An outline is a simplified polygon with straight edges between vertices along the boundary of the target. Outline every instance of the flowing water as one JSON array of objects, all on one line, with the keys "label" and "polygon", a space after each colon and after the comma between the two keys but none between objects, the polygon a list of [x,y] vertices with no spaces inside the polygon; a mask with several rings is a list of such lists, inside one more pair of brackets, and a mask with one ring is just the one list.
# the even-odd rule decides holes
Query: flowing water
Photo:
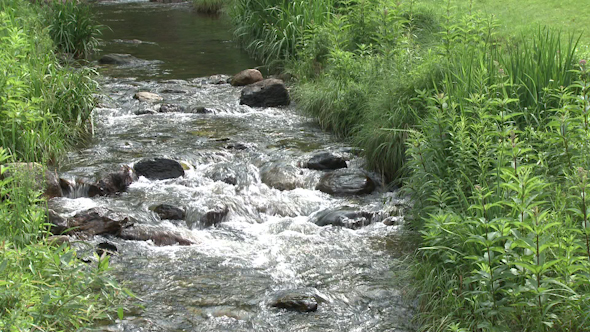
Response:
[{"label": "flowing water", "polygon": [[[393,192],[378,190],[368,196],[334,197],[314,189],[323,172],[298,167],[316,152],[332,151],[349,159],[349,168],[361,168],[363,162],[346,144],[321,131],[314,121],[298,113],[295,105],[285,108],[253,108],[239,105],[240,88],[224,84],[212,84],[205,76],[218,73],[231,74],[254,64],[236,47],[225,20],[195,15],[187,4],[167,5],[138,2],[96,4],[95,8],[103,23],[113,29],[105,37],[104,52],[130,53],[153,64],[136,68],[103,68],[101,105],[95,109],[95,137],[87,147],[70,154],[69,163],[62,170],[62,177],[92,179],[145,158],[163,157],[181,161],[187,169],[183,178],[156,181],[139,178],[121,195],[96,198],[60,198],[52,201],[53,209],[66,216],[98,205],[131,216],[136,222],[179,234],[195,244],[188,246],[157,246],[150,242],[97,237],[92,243],[107,241],[117,246],[119,252],[112,257],[113,273],[138,295],[142,308],[127,313],[124,319],[107,323],[100,331],[410,331],[411,308],[403,299],[403,289],[395,277],[402,267],[399,261],[403,243],[399,226],[388,226],[378,221],[357,230],[332,226],[320,227],[310,221],[319,211],[343,206],[384,216],[394,213],[407,203]],[[269,307],[269,300],[280,290],[310,291],[321,301],[316,312],[302,313]],[[273,163],[297,169],[298,189],[280,191],[261,183],[260,168]],[[135,115],[158,106],[131,98],[138,90],[159,93],[165,102],[188,107],[203,106],[214,112],[207,114],[169,113]],[[188,215],[183,221],[161,220],[149,207],[162,203],[183,207]],[[205,229],[199,222],[201,215],[220,206],[230,210],[223,223]],[[236,178],[232,185],[214,178],[220,172],[230,173]],[[143,41],[130,45],[120,41],[134,39]]]}]

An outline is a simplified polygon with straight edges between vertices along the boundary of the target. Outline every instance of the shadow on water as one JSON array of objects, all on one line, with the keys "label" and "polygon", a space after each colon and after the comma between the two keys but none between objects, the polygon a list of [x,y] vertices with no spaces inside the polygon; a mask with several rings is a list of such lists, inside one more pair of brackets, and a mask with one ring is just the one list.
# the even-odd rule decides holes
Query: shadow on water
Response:
[{"label": "shadow on water", "polygon": [[220,74],[234,74],[246,68],[252,68],[257,66],[233,39],[230,20],[224,16],[203,15],[194,11],[189,3],[163,4],[146,2],[110,3],[94,3],[99,23],[109,27],[103,30],[101,50],[98,56],[111,53],[125,53],[141,59],[149,61],[147,65],[136,68],[119,68],[106,66],[104,74],[115,77],[135,77],[139,79],[183,79]]}]

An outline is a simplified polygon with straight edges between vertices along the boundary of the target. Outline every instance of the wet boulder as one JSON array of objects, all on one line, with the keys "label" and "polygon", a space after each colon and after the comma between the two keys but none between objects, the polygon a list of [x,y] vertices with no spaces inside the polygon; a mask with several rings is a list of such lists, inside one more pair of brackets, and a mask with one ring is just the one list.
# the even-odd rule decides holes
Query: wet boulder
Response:
[{"label": "wet boulder", "polygon": [[317,190],[333,195],[343,196],[368,194],[374,191],[376,187],[375,182],[364,172],[360,170],[346,169],[340,169],[323,175],[316,187]]},{"label": "wet boulder", "polygon": [[107,176],[100,180],[93,186],[89,187],[89,197],[97,196],[106,196],[115,194],[125,192],[134,180],[135,179],[135,175],[132,168],[128,166],[123,166],[120,171],[108,174]]},{"label": "wet boulder", "polygon": [[137,63],[141,61],[137,58],[129,54],[107,54],[100,58],[98,61],[99,64],[116,65],[129,65]]},{"label": "wet boulder", "polygon": [[230,85],[235,86],[244,86],[258,82],[263,80],[263,76],[259,70],[255,69],[246,69],[235,75],[231,79]]},{"label": "wet boulder", "polygon": [[226,183],[232,185],[238,185],[238,176],[237,172],[233,169],[232,164],[228,163],[216,163],[209,167],[205,170],[204,175],[208,177],[214,181],[218,181]]},{"label": "wet boulder", "polygon": [[332,153],[328,152],[321,152],[311,157],[305,165],[308,169],[323,170],[331,170],[343,168],[346,168],[347,166],[345,159]]},{"label": "wet boulder", "polygon": [[269,302],[269,306],[288,310],[300,312],[316,312],[319,304],[324,300],[314,292],[307,290],[297,290],[286,290],[280,291],[274,294],[273,295]]},{"label": "wet boulder", "polygon": [[162,104],[159,109],[159,113],[170,113],[174,112],[178,113],[185,112],[186,108],[180,105],[170,104]]},{"label": "wet boulder", "polygon": [[107,234],[118,236],[123,229],[132,223],[129,217],[121,215],[104,208],[93,208],[88,210],[77,213],[74,217],[68,219],[68,234],[88,236]]},{"label": "wet boulder", "polygon": [[134,165],[134,170],[138,176],[143,176],[149,179],[154,180],[159,180],[176,178],[184,176],[184,170],[182,166],[179,162],[173,160],[161,158],[157,158],[153,159],[148,159],[142,160],[138,162]]},{"label": "wet boulder", "polygon": [[327,226],[329,225],[354,229],[358,229],[371,223],[374,215],[372,213],[359,211],[346,207],[343,207],[335,209],[327,209],[319,212],[311,218],[311,222],[312,222],[319,226]]},{"label": "wet boulder", "polygon": [[301,170],[289,164],[281,162],[274,163],[268,163],[260,169],[260,173],[261,181],[268,186],[280,190],[291,190],[303,186],[303,181],[301,177]]},{"label": "wet boulder", "polygon": [[161,204],[154,207],[153,210],[163,221],[164,219],[171,220],[184,220],[186,216],[186,215],[185,211],[180,208],[171,205],[165,204]]},{"label": "wet boulder", "polygon": [[207,108],[203,106],[196,106],[189,109],[188,113],[199,114],[210,114],[215,113],[215,111],[209,108]]},{"label": "wet boulder", "polygon": [[170,230],[144,225],[132,225],[134,226],[127,227],[121,230],[119,237],[126,240],[145,241],[151,241],[157,246],[180,245],[190,245],[194,243],[190,240],[185,238],[181,235]]},{"label": "wet boulder", "polygon": [[41,164],[32,162],[29,163],[21,162],[9,163],[1,166],[5,171],[0,174],[0,180],[11,178],[15,181],[22,187],[28,187],[34,190],[42,192],[46,198],[63,197],[63,192],[60,184],[60,180],[55,172],[51,171]]},{"label": "wet boulder", "polygon": [[220,223],[225,219],[229,212],[229,208],[226,206],[217,206],[211,210],[207,211],[204,215],[201,216],[199,221],[201,226],[205,227],[209,227],[214,226]]},{"label": "wet boulder", "polygon": [[97,245],[97,247],[95,251],[96,252],[98,256],[102,256],[104,254],[109,255],[116,254],[118,250],[118,248],[113,244],[109,242],[102,242]]},{"label": "wet boulder", "polygon": [[65,232],[68,228],[68,222],[67,218],[61,216],[53,210],[52,209],[48,209],[46,214],[47,222],[47,223],[51,225],[50,230],[51,233],[55,235],[60,235],[65,233]]},{"label": "wet boulder", "polygon": [[231,82],[232,76],[230,76],[222,74],[216,74],[218,75],[213,75],[202,81],[202,83],[213,84],[217,85],[222,84],[226,84]]},{"label": "wet boulder", "polygon": [[242,90],[240,98],[240,105],[247,105],[251,107],[266,107],[285,106],[290,104],[290,99],[288,91],[283,81],[278,79],[270,78],[248,85]]},{"label": "wet boulder", "polygon": [[163,100],[163,98],[159,95],[155,93],[145,91],[141,91],[134,94],[133,98],[138,100],[141,102],[158,102]]}]

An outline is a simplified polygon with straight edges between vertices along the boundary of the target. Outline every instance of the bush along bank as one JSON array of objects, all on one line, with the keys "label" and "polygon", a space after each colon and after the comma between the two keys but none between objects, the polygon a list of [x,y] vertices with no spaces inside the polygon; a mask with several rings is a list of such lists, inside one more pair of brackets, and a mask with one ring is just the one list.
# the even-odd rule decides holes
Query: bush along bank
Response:
[{"label": "bush along bank", "polygon": [[[109,257],[97,257],[98,263],[89,265],[80,261],[68,245],[51,243],[45,214],[46,203],[39,190],[31,181],[31,174],[20,172],[10,166],[17,162],[56,162],[67,149],[86,136],[91,112],[94,103],[93,94],[97,87],[90,69],[69,67],[60,63],[56,54],[56,43],[51,39],[45,26],[61,6],[49,7],[18,0],[0,0],[0,132],[0,278],[0,331],[40,330],[45,331],[71,331],[80,330],[94,321],[123,314],[119,307],[125,293],[107,273]],[[87,47],[74,52],[77,56],[91,50]],[[78,16],[70,10],[68,16],[74,21]],[[82,42],[76,45],[88,45]]]},{"label": "bush along bank", "polygon": [[318,11],[308,14],[298,12],[299,1],[235,1],[231,14],[238,36],[251,53],[270,65],[286,70],[295,77],[295,98],[303,110],[317,117],[322,126],[352,140],[363,149],[369,164],[397,183],[415,200],[414,227],[422,233],[423,244],[412,263],[420,309],[417,319],[423,331],[588,331],[589,303],[590,225],[587,193],[590,165],[587,155],[590,80],[587,61],[576,56],[578,37],[538,27],[529,34],[518,36],[497,36],[494,21],[478,14],[454,13],[449,3],[442,16],[415,1],[398,2],[383,0],[313,2]]}]

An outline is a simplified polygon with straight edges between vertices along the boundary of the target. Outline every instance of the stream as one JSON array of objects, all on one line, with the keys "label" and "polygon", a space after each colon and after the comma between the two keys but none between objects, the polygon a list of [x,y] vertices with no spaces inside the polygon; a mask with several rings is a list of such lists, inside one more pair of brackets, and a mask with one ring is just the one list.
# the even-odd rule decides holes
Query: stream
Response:
[{"label": "stream", "polygon": [[[132,167],[142,159],[167,158],[178,161],[185,167],[184,177],[159,180],[138,177],[124,193],[90,198],[83,195],[52,199],[50,207],[65,217],[95,207],[102,207],[130,217],[138,224],[179,235],[193,244],[159,246],[151,241],[136,241],[99,235],[88,241],[94,245],[107,242],[118,248],[111,258],[112,273],[138,296],[139,308],[126,313],[124,319],[102,324],[98,331],[265,331],[372,331],[376,332],[411,331],[412,306],[404,298],[404,285],[396,280],[396,274],[403,273],[404,239],[402,233],[403,211],[409,204],[408,200],[385,188],[376,174],[366,173],[378,186],[371,194],[347,196],[330,195],[315,188],[326,172],[302,167],[314,155],[327,151],[346,160],[348,169],[363,170],[363,159],[346,143],[321,130],[316,121],[299,113],[295,104],[286,107],[255,108],[239,104],[241,88],[224,83],[226,76],[257,65],[233,41],[228,20],[193,13],[190,4],[166,4],[122,1],[93,4],[101,22],[111,28],[103,34],[102,53],[129,53],[143,62],[127,66],[100,65],[101,101],[94,111],[94,137],[88,145],[69,154],[67,163],[60,169],[61,176],[68,179],[97,179],[126,165]],[[317,301],[317,311],[303,312],[273,307],[273,299],[285,293],[304,295]],[[325,211],[354,211],[363,224],[361,228],[318,224]],[[186,214],[182,220],[163,219],[152,210],[159,203],[181,208]],[[131,97],[139,91],[149,91],[162,96],[163,102],[141,102]],[[206,112],[156,112],[162,103]],[[209,211],[222,211],[221,221],[212,226],[202,223]]]}]

